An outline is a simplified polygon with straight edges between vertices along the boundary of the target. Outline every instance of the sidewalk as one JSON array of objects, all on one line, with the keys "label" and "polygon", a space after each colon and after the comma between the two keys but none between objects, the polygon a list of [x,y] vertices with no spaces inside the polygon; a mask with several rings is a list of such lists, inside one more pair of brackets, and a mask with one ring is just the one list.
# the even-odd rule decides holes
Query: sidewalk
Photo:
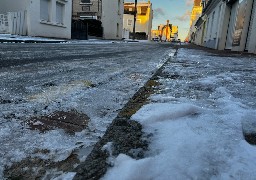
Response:
[{"label": "sidewalk", "polygon": [[178,47],[180,48],[191,49],[200,50],[210,53],[213,55],[218,56],[226,57],[230,57],[237,56],[237,57],[242,56],[255,56],[256,58],[256,54],[254,54],[246,52],[239,52],[228,50],[218,50],[205,47],[196,45],[194,44],[184,44]]},{"label": "sidewalk", "polygon": [[254,55],[229,52],[220,52],[190,45],[180,46],[176,56],[169,59],[144,86],[134,96],[123,109],[110,126],[104,136],[96,145],[86,161],[75,169],[76,175],[75,179],[89,179],[100,178],[104,174],[104,179],[198,179],[209,179],[213,178],[220,179],[254,179],[256,175],[255,169],[256,149],[255,143],[256,127],[256,95],[255,85],[256,71],[256,59]]},{"label": "sidewalk", "polygon": [[23,36],[7,34],[0,34],[0,43],[63,43],[67,42],[67,40],[55,39],[46,38],[36,37]]},{"label": "sidewalk", "polygon": [[129,39],[121,40],[109,40],[97,39],[81,40],[72,39],[68,40],[58,39],[45,38],[41,37],[37,37],[23,36],[7,34],[0,34],[0,43],[77,43],[96,44],[102,44],[121,43],[146,43],[151,41],[145,40],[133,40]]}]

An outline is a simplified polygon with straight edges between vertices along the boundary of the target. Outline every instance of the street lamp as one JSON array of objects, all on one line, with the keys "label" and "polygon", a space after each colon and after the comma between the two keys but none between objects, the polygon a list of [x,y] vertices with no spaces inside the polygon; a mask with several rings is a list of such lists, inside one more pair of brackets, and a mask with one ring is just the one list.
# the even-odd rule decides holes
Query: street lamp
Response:
[{"label": "street lamp", "polygon": [[137,0],[135,0],[135,4],[134,17],[133,31],[133,40],[135,40],[135,29],[136,23],[137,9]]}]

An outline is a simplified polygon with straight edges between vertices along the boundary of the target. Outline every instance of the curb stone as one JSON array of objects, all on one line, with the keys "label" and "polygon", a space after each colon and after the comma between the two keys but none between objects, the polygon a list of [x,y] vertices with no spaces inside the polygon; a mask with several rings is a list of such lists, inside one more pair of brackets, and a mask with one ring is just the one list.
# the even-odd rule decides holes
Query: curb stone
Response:
[{"label": "curb stone", "polygon": [[0,43],[67,43],[67,41],[65,40],[61,41],[63,40],[59,41],[61,40],[57,41],[59,40],[54,41],[56,40],[49,41],[45,40],[16,40],[18,39],[14,40],[16,39],[11,40],[5,39],[0,39]]}]

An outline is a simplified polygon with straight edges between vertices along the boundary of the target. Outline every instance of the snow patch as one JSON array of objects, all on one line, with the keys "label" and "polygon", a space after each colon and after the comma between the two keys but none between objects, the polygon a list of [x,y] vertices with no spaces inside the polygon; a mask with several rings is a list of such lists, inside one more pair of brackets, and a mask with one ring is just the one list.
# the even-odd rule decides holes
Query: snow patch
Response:
[{"label": "snow patch", "polygon": [[201,110],[200,108],[190,104],[179,104],[161,103],[156,103],[154,104],[150,104],[146,106],[143,106],[136,114],[131,117],[132,120],[136,120],[143,124],[146,124],[154,122],[159,122],[169,120],[173,120],[181,118],[187,116],[191,116],[199,114]]},{"label": "snow patch", "polygon": [[68,172],[70,173],[65,173],[53,179],[54,180],[71,180],[75,177],[76,173],[72,172]]}]

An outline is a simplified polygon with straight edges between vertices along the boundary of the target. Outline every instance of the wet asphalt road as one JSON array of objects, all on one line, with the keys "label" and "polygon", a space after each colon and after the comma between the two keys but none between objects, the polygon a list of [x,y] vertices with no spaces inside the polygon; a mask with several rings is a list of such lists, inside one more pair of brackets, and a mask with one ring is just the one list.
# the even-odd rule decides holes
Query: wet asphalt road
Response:
[{"label": "wet asphalt road", "polygon": [[18,44],[0,44],[0,68],[20,65],[21,66],[27,64],[34,63],[38,63],[50,61],[70,61],[78,59],[82,59],[85,61],[90,58],[91,59],[105,58],[118,57],[124,57],[128,54],[135,54],[142,51],[148,54],[153,53],[155,48],[167,48],[170,46],[166,44],[148,43],[115,43],[97,44],[77,43],[53,44]]}]

